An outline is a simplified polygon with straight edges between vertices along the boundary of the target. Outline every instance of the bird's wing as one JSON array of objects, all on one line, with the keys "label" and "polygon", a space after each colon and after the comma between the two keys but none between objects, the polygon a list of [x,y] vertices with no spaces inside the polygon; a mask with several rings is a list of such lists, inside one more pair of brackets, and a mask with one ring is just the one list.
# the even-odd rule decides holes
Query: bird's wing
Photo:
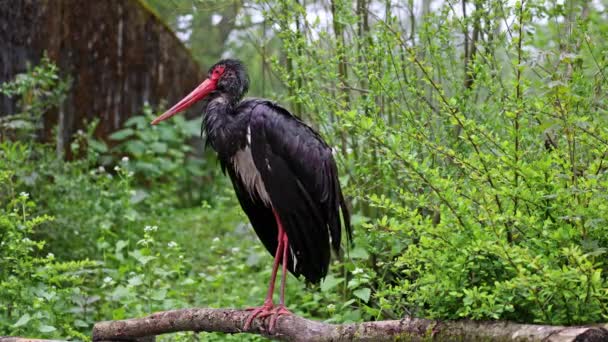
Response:
[{"label": "bird's wing", "polygon": [[251,110],[249,126],[251,151],[254,162],[261,176],[272,203],[282,222],[290,242],[290,267],[296,274],[303,274],[310,282],[317,282],[326,275],[330,256],[330,243],[336,252],[340,250],[341,232],[340,210],[341,210],[346,231],[350,240],[351,231],[348,211],[341,190],[332,151],[316,132],[284,109],[273,103],[260,100]]},{"label": "bird's wing", "polygon": [[263,201],[249,194],[246,187],[241,178],[237,175],[236,171],[231,163],[224,162],[220,161],[223,171],[228,173],[240,204],[243,210],[248,217],[256,233],[270,254],[274,256],[278,245],[277,234],[278,230],[272,209],[263,203]]}]

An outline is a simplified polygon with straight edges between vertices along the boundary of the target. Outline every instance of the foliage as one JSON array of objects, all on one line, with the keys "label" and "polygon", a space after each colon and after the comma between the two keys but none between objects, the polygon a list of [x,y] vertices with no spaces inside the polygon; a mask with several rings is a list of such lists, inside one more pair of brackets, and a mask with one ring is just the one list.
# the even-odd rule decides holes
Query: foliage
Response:
[{"label": "foliage", "polygon": [[28,72],[18,75],[14,81],[0,85],[0,93],[8,97],[20,96],[19,102],[22,112],[6,117],[0,118],[0,140],[6,136],[12,136],[21,138],[32,137],[35,130],[41,128],[41,120],[42,116],[48,109],[58,107],[66,95],[66,91],[69,87],[71,83],[70,79],[61,79],[58,74],[58,68],[45,56],[41,59],[40,64],[30,69],[28,67]]},{"label": "foliage", "polygon": [[[214,187],[209,181],[209,175],[205,175],[205,171],[213,170],[213,165],[207,165],[207,159],[203,159],[193,150],[191,140],[201,146],[200,139],[196,139],[200,133],[200,119],[187,120],[180,116],[175,117],[169,125],[150,126],[150,121],[156,116],[151,107],[145,106],[142,115],[133,116],[124,123],[124,128],[113,133],[109,139],[121,142],[112,148],[112,156],[127,156],[131,158],[131,162],[126,164],[130,172],[147,187],[154,188],[153,194],[158,195],[154,200],[168,205],[191,206],[201,202],[205,187]],[[149,196],[148,192],[140,188],[140,197]],[[111,158],[107,162],[111,164],[117,162]]]},{"label": "foliage", "polygon": [[[113,136],[123,141],[112,148],[93,138],[94,125],[74,138],[71,148],[81,159],[70,161],[57,159],[53,146],[35,143],[28,139],[0,141],[0,298],[0,335],[13,335],[88,340],[93,324],[98,321],[142,316],[156,311],[195,306],[227,307],[259,305],[265,293],[272,260],[247,225],[226,178],[214,179],[215,171],[200,175],[209,185],[205,190],[206,201],[192,208],[178,209],[185,203],[171,199],[178,196],[180,189],[187,189],[186,178],[178,177],[184,165],[188,166],[191,150],[184,148],[194,132],[193,123],[178,119],[177,125],[152,128],[136,126],[149,121],[151,110],[146,108],[144,116],[133,117],[125,129],[136,129],[128,143],[120,137],[124,130]],[[204,340],[244,340],[240,337],[227,337],[220,334],[205,334]],[[169,178],[140,165],[147,162],[174,177]],[[161,139],[170,146],[160,152],[150,146]],[[302,285],[292,280],[287,289],[292,297]],[[170,340],[193,340],[193,334],[171,335]],[[131,145],[138,141],[146,145],[140,155]]]},{"label": "foliage", "polygon": [[[140,201],[136,199],[135,182],[128,165],[131,161],[121,162],[113,173],[88,165],[84,161],[70,162],[55,160],[51,162],[35,157],[53,154],[53,147],[19,142],[0,143],[0,172],[3,186],[0,190],[0,254],[2,258],[0,274],[0,334],[88,340],[93,323],[104,320],[128,318],[181,307],[204,306],[217,307],[258,305],[265,293],[271,259],[248,226],[226,182],[221,182],[213,202],[192,209],[178,209],[169,205],[152,201],[159,195],[153,194]],[[300,285],[292,280],[288,287],[291,297]],[[221,335],[207,334],[205,340],[226,340]],[[33,170],[46,173],[31,183]],[[191,340],[191,333],[171,337]],[[53,197],[55,203],[46,202]],[[244,294],[242,288],[250,289]]]},{"label": "foliage", "polygon": [[38,334],[51,334],[60,328],[73,337],[84,338],[76,329],[83,321],[74,315],[54,315],[58,311],[73,309],[73,297],[79,294],[78,287],[84,283],[82,275],[95,267],[97,263],[89,261],[58,261],[51,252],[43,256],[39,255],[44,248],[46,242],[31,240],[34,230],[43,223],[54,219],[48,215],[30,216],[35,204],[26,192],[16,193],[11,171],[0,170],[0,193],[7,195],[8,202],[2,201],[0,209],[0,330],[16,336],[25,331],[32,331]]},{"label": "foliage", "polygon": [[[608,135],[606,117],[606,43],[602,35],[608,26],[592,3],[571,1],[564,5],[536,0],[509,4],[497,1],[465,3],[466,14],[447,1],[431,12],[423,0],[422,15],[408,17],[401,7],[388,2],[378,7],[367,1],[330,1],[329,15],[315,17],[314,6],[303,7],[298,0],[259,1],[265,19],[283,45],[282,54],[268,60],[287,91],[285,105],[317,126],[336,149],[347,194],[352,198],[356,241],[345,260],[335,262],[325,281],[316,287],[289,278],[287,286],[290,310],[305,316],[339,322],[400,317],[406,314],[443,319],[506,319],[524,322],[574,324],[608,320],[607,236],[606,206]],[[61,105],[69,82],[60,78],[56,67],[44,59],[41,65],[0,88],[3,93],[20,97],[21,110],[24,130],[0,139],[0,335],[23,335],[53,338],[87,339],[95,321],[139,316],[156,311],[188,306],[237,307],[260,305],[270,273],[271,257],[261,246],[240,210],[227,179],[219,176],[216,164],[189,146],[199,131],[198,122],[176,117],[170,125],[148,126],[155,110],[148,108],[125,123],[107,144],[92,138],[96,122],[75,136],[71,148],[78,160],[57,160],[53,146],[34,143],[31,135],[43,112]],[[242,340],[242,336],[205,335],[204,340]],[[187,341],[200,338],[187,333],[169,337]],[[408,11],[415,13],[414,2],[407,2]]]},{"label": "foliage", "polygon": [[251,79],[257,81],[250,84],[250,94],[257,96],[266,96],[270,91],[284,89],[277,79],[267,63],[266,58],[274,53],[280,53],[280,41],[270,33],[270,24],[260,20],[260,13],[254,1],[234,0],[229,1],[209,0],[182,0],[178,1],[154,0],[142,0],[145,4],[163,20],[174,31],[176,35],[188,48],[204,70],[206,70],[221,58],[230,57],[237,57],[247,62],[248,71]]},{"label": "foliage", "polygon": [[607,28],[597,8],[587,2],[568,1],[566,5],[542,1],[515,2],[512,6],[500,1],[465,3],[465,13],[447,1],[432,12],[424,4],[419,18],[411,1],[407,7],[411,17],[388,2],[373,12],[369,2],[332,1],[331,15],[325,23],[297,1],[264,2],[266,19],[275,24],[287,55],[287,64],[275,58],[273,65],[288,88],[291,108],[315,121],[341,153],[341,165],[356,207],[368,220],[359,231],[357,243],[370,257],[350,260],[343,266],[358,274],[333,278],[333,283],[346,284],[366,318],[400,317],[405,314],[444,319],[471,318],[566,324],[598,322],[608,319],[606,248],[608,232],[605,199],[608,177],[605,158],[608,147],[606,112],[606,45],[601,33]]}]

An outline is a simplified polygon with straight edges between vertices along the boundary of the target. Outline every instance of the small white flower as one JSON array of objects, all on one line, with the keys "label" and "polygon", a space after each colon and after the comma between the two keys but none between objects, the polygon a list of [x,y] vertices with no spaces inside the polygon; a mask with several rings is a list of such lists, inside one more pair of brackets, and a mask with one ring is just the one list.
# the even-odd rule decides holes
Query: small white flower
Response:
[{"label": "small white flower", "polygon": [[215,243],[220,241],[221,240],[217,237],[216,237],[211,241]]},{"label": "small white flower", "polygon": [[182,259],[185,257],[183,255],[178,255],[180,256],[177,258]]},{"label": "small white flower", "polygon": [[25,192],[21,192],[20,195],[20,197],[25,199],[29,198],[29,193]]},{"label": "small white flower", "polygon": [[145,232],[154,232],[158,230],[158,227],[156,226],[145,226],[144,231]]},{"label": "small white flower", "polygon": [[170,248],[174,248],[178,246],[178,245],[175,241],[171,241],[166,245]]},{"label": "small white flower", "polygon": [[115,171],[119,171],[120,170],[120,166],[116,165],[114,168]]},{"label": "small white flower", "polygon": [[48,253],[47,256],[48,259],[54,259],[54,254],[52,253]]},{"label": "small white flower", "polygon": [[358,268],[354,268],[356,269],[352,271],[352,274],[356,274],[354,275],[364,273],[364,270],[360,268],[356,267]]},{"label": "small white flower", "polygon": [[99,166],[98,168],[98,172],[102,173],[106,171],[104,166]]},{"label": "small white flower", "polygon": [[109,283],[112,282],[113,279],[111,277],[107,276],[103,279],[104,284],[105,283]]},{"label": "small white flower", "polygon": [[127,163],[129,160],[128,156],[124,156],[121,160],[123,163]]}]

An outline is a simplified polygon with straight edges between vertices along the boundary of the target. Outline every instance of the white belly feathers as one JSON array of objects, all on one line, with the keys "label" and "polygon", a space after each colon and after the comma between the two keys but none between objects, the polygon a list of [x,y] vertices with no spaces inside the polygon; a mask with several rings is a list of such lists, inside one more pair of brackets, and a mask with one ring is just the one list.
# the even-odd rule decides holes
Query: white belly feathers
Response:
[{"label": "white belly feathers", "polygon": [[[232,164],[233,164],[237,174],[243,182],[248,192],[255,198],[255,193],[268,207],[272,207],[271,201],[260,174],[253,160],[250,147],[251,141],[251,136],[250,127],[247,127],[247,143],[244,149],[237,151],[237,152],[232,159]],[[289,248],[293,264],[293,268],[295,271],[297,264],[297,256],[290,244]],[[266,158],[266,167],[271,171],[271,166]]]},{"label": "white belly feathers", "polygon": [[260,174],[255,165],[252,156],[250,147],[248,145],[243,149],[238,151],[231,160],[235,168],[237,174],[241,179],[246,187],[247,191],[251,193],[255,193],[266,205],[271,206],[271,201]]}]

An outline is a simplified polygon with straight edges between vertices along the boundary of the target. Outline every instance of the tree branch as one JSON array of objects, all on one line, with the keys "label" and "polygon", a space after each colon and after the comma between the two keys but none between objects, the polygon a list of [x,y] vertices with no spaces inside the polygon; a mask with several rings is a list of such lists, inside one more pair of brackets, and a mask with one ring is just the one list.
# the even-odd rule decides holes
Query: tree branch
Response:
[{"label": "tree branch", "polygon": [[[266,337],[286,341],[394,341],[395,339],[416,341],[432,338],[439,341],[460,340],[490,340],[507,341],[514,340],[567,342],[565,341],[602,341],[608,338],[608,324],[594,326],[574,327],[531,325],[506,322],[480,322],[464,320],[444,322],[426,319],[406,318],[398,320],[342,324],[329,324],[310,320],[294,315],[280,317],[277,322],[276,331],[272,334],[265,330],[269,317],[264,321],[256,319],[248,333],[259,334]],[[250,312],[244,310],[195,308],[168,311],[156,313],[147,317],[117,321],[108,321],[95,324],[93,331],[93,341],[142,341],[141,338],[179,331],[237,333],[245,332],[242,328]]]}]

